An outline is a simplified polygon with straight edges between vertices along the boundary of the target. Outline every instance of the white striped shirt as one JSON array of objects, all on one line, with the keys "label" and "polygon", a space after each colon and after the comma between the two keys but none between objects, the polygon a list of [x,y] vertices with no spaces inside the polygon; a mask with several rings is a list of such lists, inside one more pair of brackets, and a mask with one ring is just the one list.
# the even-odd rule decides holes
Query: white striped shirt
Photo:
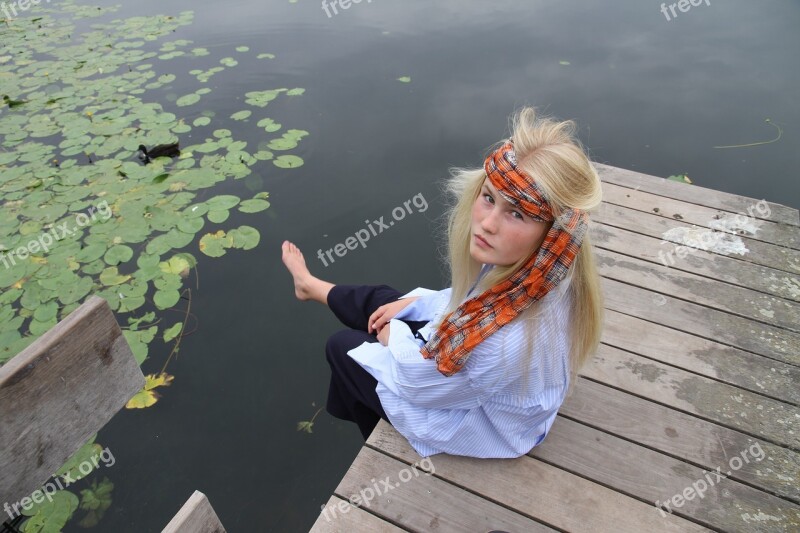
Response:
[{"label": "white striped shirt", "polygon": [[431,325],[446,309],[452,288],[436,291],[418,288],[400,298],[423,295],[391,319],[388,347],[376,342],[365,342],[347,353],[378,381],[376,391],[389,420],[421,457],[442,453],[484,458],[512,458],[524,455],[544,440],[564,399],[569,383],[568,363],[570,311],[568,294],[569,276],[540,301],[540,315],[533,337],[529,388],[525,390],[521,379],[526,357],[525,322],[515,319],[481,342],[473,351],[462,369],[448,378],[438,371],[435,359],[424,359],[420,352],[423,342],[413,336],[407,324],[401,320],[430,321],[418,332],[427,340],[432,333]]}]

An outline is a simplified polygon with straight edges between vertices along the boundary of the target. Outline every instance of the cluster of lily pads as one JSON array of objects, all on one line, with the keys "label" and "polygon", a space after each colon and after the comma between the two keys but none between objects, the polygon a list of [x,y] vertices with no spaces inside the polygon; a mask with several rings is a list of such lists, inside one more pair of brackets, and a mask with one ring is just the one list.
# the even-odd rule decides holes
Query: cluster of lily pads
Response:
[{"label": "cluster of lily pads", "polygon": [[[291,152],[309,132],[286,128],[261,112],[272,100],[302,96],[303,88],[279,88],[245,93],[245,108],[231,115],[230,121],[256,121],[266,140],[251,148],[222,123],[215,126],[215,112],[199,109],[211,88],[204,86],[213,75],[236,66],[238,60],[226,56],[211,70],[200,70],[189,64],[201,56],[206,64],[213,53],[184,39],[152,45],[193,22],[193,12],[185,11],[176,16],[156,15],[97,22],[81,33],[75,28],[93,17],[105,17],[119,8],[86,6],[67,0],[35,6],[23,17],[0,21],[0,222],[0,254],[10,260],[0,264],[0,365],[10,359],[94,294],[104,298],[125,324],[124,335],[141,365],[160,330],[163,342],[179,341],[185,323],[163,324],[157,313],[177,305],[185,291],[183,283],[197,265],[197,258],[186,248],[193,244],[204,256],[219,257],[231,249],[249,250],[257,246],[261,237],[255,227],[208,227],[225,223],[233,209],[249,215],[269,208],[268,192],[255,190],[250,198],[212,192],[216,184],[267,171],[263,166],[284,169],[300,167],[304,160]],[[24,531],[59,531],[78,507],[86,511],[85,526],[97,521],[110,503],[111,482],[94,483],[80,498],[66,490],[31,511]],[[158,97],[175,102],[175,113],[165,111],[161,104],[143,97],[176,81],[176,74],[156,74],[156,61],[172,61],[173,71],[186,66],[187,80],[194,76],[200,85],[195,92],[179,97]],[[179,159],[158,158],[146,166],[134,158],[138,146],[178,142],[188,132],[203,140],[191,145],[181,143]],[[127,406],[133,408],[151,406],[157,398],[154,388],[170,384],[173,377],[163,373],[147,376],[147,385]],[[65,224],[72,229],[44,251],[28,245]],[[110,216],[77,223],[102,204],[108,207]],[[94,450],[91,440],[75,457]],[[276,56],[261,52],[255,58],[270,61]],[[249,54],[248,47],[237,47],[235,54]]]}]

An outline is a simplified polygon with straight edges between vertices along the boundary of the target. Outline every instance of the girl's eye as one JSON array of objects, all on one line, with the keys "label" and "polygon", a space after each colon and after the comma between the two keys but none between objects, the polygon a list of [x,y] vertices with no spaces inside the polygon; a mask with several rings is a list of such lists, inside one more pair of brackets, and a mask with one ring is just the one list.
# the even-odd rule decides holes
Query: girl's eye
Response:
[{"label": "girl's eye", "polygon": [[490,203],[494,204],[494,201],[491,195],[487,193],[484,193],[483,195],[484,199],[489,199]]},{"label": "girl's eye", "polygon": [[524,220],[524,218],[522,214],[516,211],[511,212],[519,217],[516,217],[520,220]]}]

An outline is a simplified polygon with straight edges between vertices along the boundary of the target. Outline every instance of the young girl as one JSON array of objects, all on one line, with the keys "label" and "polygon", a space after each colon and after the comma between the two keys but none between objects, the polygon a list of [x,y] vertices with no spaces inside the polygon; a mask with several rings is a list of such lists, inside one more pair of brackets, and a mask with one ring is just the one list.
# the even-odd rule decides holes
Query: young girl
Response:
[{"label": "young girl", "polygon": [[524,108],[513,117],[513,135],[486,158],[483,169],[453,169],[447,188],[456,200],[448,211],[448,253],[452,287],[439,291],[418,288],[405,295],[387,286],[334,285],[311,275],[298,248],[287,240],[282,244],[283,260],[294,279],[297,298],[325,303],[348,328],[329,337],[325,353],[332,370],[327,409],[332,416],[356,422],[366,440],[381,417],[393,425],[422,457],[443,453],[485,458],[521,457],[544,440],[579,371],[598,347],[602,325],[602,299],[587,230],[589,222],[587,213],[601,203],[601,182],[574,134],[574,123],[537,118],[534,108]]}]

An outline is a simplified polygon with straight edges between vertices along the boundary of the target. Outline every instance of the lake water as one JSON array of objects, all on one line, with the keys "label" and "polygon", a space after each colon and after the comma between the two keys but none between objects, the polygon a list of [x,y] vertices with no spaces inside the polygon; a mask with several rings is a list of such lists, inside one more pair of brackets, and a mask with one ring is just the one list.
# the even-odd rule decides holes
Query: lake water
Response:
[{"label": "lake water", "polygon": [[[252,225],[262,234],[259,247],[213,259],[198,253],[196,241],[186,248],[198,258],[199,290],[193,289],[191,330],[168,369],[176,379],[153,408],[121,411],[100,433],[97,440],[113,452],[116,464],[99,472],[114,481],[113,502],[96,530],[120,532],[160,531],[195,489],[205,492],[228,531],[308,531],[363,443],[356,425],[319,412],[311,434],[297,431],[297,422],[311,419],[326,400],[330,372],[323,353],[327,337],[343,326],[320,304],[295,300],[290,277],[280,261],[280,243],[288,238],[303,250],[312,273],[335,283],[389,284],[405,292],[418,286],[439,289],[447,284],[433,235],[440,230],[443,200],[439,187],[450,166],[479,166],[488,147],[507,134],[508,116],[521,105],[535,105],[555,117],[576,119],[582,139],[596,161],[659,176],[687,174],[696,185],[800,207],[798,132],[800,109],[797,90],[800,73],[800,4],[789,0],[706,2],[676,16],[662,14],[660,2],[467,1],[371,0],[328,15],[318,1],[143,1],[123,3],[113,18],[194,10],[194,21],[171,35],[210,50],[207,57],[157,63],[158,71],[178,76],[170,86],[146,95],[174,114],[192,119],[207,109],[224,118],[245,108],[245,92],[285,87],[305,88],[303,96],[267,107],[270,118],[309,132],[296,152],[306,163],[298,169],[282,170],[266,162],[256,167],[261,178],[219,183],[213,193],[269,192],[271,208],[254,216],[233,211],[225,226]],[[417,195],[429,209],[415,208],[387,231],[325,266],[316,253],[331,248]],[[187,70],[212,66],[228,55],[239,61],[234,74],[218,74],[207,83],[214,91],[193,107],[178,107],[166,94],[183,95],[199,87]],[[227,127],[254,146],[262,140],[252,124],[229,120]],[[153,348],[143,367],[144,374],[159,372],[170,347]],[[713,147],[764,142],[776,137],[783,130],[778,142],[740,148]],[[257,60],[257,53],[274,53],[274,60]],[[67,531],[84,531],[72,521]],[[200,141],[181,136],[183,145]],[[175,320],[181,313],[160,313]]]}]

